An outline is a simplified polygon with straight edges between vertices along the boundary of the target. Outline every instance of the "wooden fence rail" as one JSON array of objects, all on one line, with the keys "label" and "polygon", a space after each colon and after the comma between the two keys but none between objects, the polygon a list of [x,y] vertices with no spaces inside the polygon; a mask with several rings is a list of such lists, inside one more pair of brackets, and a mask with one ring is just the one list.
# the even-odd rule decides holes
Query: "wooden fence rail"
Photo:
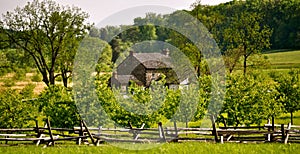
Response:
[{"label": "wooden fence rail", "polygon": [[130,143],[175,142],[197,141],[202,142],[218,142],[222,143],[229,142],[259,142],[263,143],[267,142],[294,143],[300,143],[300,126],[290,125],[291,124],[285,125],[284,124],[278,125],[273,125],[267,124],[263,126],[239,127],[200,128],[177,128],[176,124],[172,127],[163,127],[163,123],[158,123],[157,128],[144,128],[144,124],[141,128],[133,128],[130,124],[128,128],[116,128],[88,127],[83,120],[80,123],[80,127],[74,127],[73,129],[67,128],[51,128],[50,120],[44,127],[39,127],[37,123],[36,128],[22,128],[0,129],[0,144],[4,144],[1,141],[3,141],[7,144],[14,142],[31,142],[37,145],[44,144],[47,146],[53,146],[60,143],[59,141],[74,141],[79,145],[83,143],[86,144],[98,145],[103,142],[126,142]]}]

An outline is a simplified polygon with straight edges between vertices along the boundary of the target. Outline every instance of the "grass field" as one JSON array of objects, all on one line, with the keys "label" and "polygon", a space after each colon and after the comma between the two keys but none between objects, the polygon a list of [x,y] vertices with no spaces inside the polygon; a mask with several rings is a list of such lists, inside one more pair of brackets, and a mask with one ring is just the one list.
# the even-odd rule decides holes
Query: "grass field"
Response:
[{"label": "grass field", "polygon": [[[13,153],[35,154],[48,153],[54,154],[59,153],[63,153],[67,154],[71,153],[75,153],[79,154],[84,153],[99,153],[103,154],[110,153],[108,154],[115,153],[142,153],[140,154],[147,153],[155,153],[159,154],[161,153],[165,154],[182,153],[191,153],[189,154],[198,153],[207,153],[211,154],[216,153],[216,154],[223,153],[245,153],[249,154],[254,153],[299,153],[300,144],[286,144],[288,145],[282,144],[236,144],[232,143],[220,144],[209,143],[189,142],[185,143],[168,143],[152,149],[144,150],[129,150],[123,149],[110,145],[102,145],[98,147],[78,146],[60,146],[60,145],[53,147],[47,147],[47,148],[32,146],[22,146],[14,147],[16,146],[6,147],[0,147],[0,153],[6,154]],[[128,146],[133,146],[133,144],[128,144]]]},{"label": "grass field", "polygon": [[[244,153],[249,154],[270,153],[268,154],[275,153],[298,153],[300,148],[300,144],[286,144],[288,145],[282,144],[237,144],[233,143],[219,144],[209,143],[189,142],[184,143],[170,143],[164,144],[156,148],[145,150],[128,150],[119,148],[108,144],[97,147],[79,146],[64,146],[58,145],[54,147],[47,147],[47,148],[32,146],[18,146],[18,148],[14,147],[15,146],[9,147],[0,147],[0,153],[14,153],[35,154],[49,153],[54,154],[59,153],[63,153],[67,154],[72,153],[105,153],[103,154],[110,153],[108,154],[115,153],[140,153],[144,154],[149,153],[155,153],[159,154],[161,153],[165,154],[182,153],[190,154],[197,153],[207,153],[212,154],[217,153],[215,154],[226,153]],[[136,146],[132,144],[128,144],[128,146]],[[142,145],[135,145],[138,146],[144,146]]]},{"label": "grass field", "polygon": [[266,55],[269,57],[269,60],[271,64],[271,68],[276,69],[285,69],[296,68],[300,68],[300,52],[299,50],[297,51],[289,51],[277,52],[275,51],[265,54]]}]

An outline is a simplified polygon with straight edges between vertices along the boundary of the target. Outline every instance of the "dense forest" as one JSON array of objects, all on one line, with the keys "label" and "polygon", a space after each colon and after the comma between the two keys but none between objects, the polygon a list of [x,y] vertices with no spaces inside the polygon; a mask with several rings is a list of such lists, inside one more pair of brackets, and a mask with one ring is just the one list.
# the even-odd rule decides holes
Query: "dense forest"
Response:
[{"label": "dense forest", "polygon": [[[276,117],[283,113],[290,113],[293,124],[293,114],[300,109],[300,71],[295,69],[284,71],[269,71],[262,73],[268,66],[268,58],[263,53],[276,50],[295,50],[300,49],[300,0],[259,0],[233,1],[213,6],[203,5],[198,1],[191,5],[192,10],[180,10],[164,15],[152,13],[147,13],[145,17],[134,18],[134,25],[128,25],[97,27],[87,23],[88,14],[76,7],[64,7],[50,0],[35,0],[22,8],[18,8],[13,12],[5,13],[0,22],[0,71],[1,79],[5,86],[0,86],[0,127],[29,127],[34,125],[33,120],[42,120],[49,117],[55,127],[72,127],[79,124],[79,119],[83,118],[89,125],[98,126],[109,124],[126,126],[130,122],[135,126],[139,126],[145,123],[149,128],[159,121],[165,121],[169,120],[186,123],[193,121],[198,121],[209,115],[215,117],[220,124],[237,126],[242,125],[259,125],[265,120]],[[153,48],[153,41],[165,42],[172,45],[181,51],[190,61],[197,77],[197,84],[186,89],[173,89],[158,86],[157,89],[145,89],[134,84],[129,87],[131,100],[124,98],[118,89],[114,89],[109,86],[109,80],[120,59],[124,59],[128,54],[130,50],[164,50],[166,44]],[[209,37],[213,38],[218,45],[226,70],[226,74],[215,74],[211,71],[207,60],[203,53],[191,38],[186,37],[184,33],[192,30],[187,28],[195,23],[181,16],[183,12],[200,21],[205,27],[204,31],[210,32]],[[21,90],[12,89],[14,82],[23,80],[27,72],[35,72],[32,81],[45,83],[46,88],[38,94],[33,94],[34,84],[29,84]],[[102,53],[95,63],[76,71],[72,68],[80,67],[81,61],[75,61],[77,55],[88,61],[95,60],[95,53]],[[171,25],[179,27],[183,33],[166,27],[157,25]],[[152,84],[162,85],[167,81],[163,79]],[[14,74],[11,82],[4,77],[10,74]],[[85,77],[81,79],[72,78],[74,74]],[[124,107],[135,109],[135,113],[128,111]],[[77,50],[87,52],[82,55],[78,55]],[[147,41],[141,47],[135,44]],[[96,72],[95,76],[91,76],[89,71]],[[77,88],[86,89],[81,91],[75,91]],[[183,22],[186,27],[179,24]],[[224,80],[219,76],[224,75]],[[76,84],[71,85],[71,81]]]}]

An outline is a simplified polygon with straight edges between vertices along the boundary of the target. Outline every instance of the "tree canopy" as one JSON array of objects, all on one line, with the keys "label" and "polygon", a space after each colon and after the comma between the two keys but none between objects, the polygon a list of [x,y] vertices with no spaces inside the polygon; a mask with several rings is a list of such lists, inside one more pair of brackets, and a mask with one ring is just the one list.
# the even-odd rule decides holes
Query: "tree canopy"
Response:
[{"label": "tree canopy", "polygon": [[[87,32],[90,26],[86,21],[88,14],[80,10],[80,8],[76,7],[61,6],[54,1],[48,0],[38,1],[40,0],[34,0],[22,8],[18,7],[12,12],[8,12],[3,15],[3,19],[1,21],[1,33],[5,35],[8,42],[28,53],[33,59],[37,68],[41,73],[43,77],[43,82],[47,85],[55,85],[55,78],[60,75],[62,76],[64,81],[67,82],[65,78],[69,78],[67,73],[70,73],[73,59],[78,43]],[[59,75],[54,74],[59,72]],[[64,86],[67,86],[66,82]]]}]

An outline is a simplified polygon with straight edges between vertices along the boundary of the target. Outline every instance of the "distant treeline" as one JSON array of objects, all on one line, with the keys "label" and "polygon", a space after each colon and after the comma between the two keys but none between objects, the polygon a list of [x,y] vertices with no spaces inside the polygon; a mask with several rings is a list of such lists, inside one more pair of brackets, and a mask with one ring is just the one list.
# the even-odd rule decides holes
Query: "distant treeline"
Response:
[{"label": "distant treeline", "polygon": [[[260,19],[261,17],[260,24],[261,25],[268,27],[272,30],[272,33],[270,41],[271,45],[271,49],[300,49],[300,0],[249,0],[241,1],[235,0],[230,2],[214,6],[196,5],[193,10],[189,12],[196,17],[205,24],[218,39],[220,43],[224,41],[222,39],[225,34],[224,31],[227,27],[238,23],[234,22],[240,22],[244,21],[240,19],[242,14],[249,11],[248,17],[245,16],[245,18],[250,18],[256,13]],[[235,20],[236,17],[239,20]]]}]

